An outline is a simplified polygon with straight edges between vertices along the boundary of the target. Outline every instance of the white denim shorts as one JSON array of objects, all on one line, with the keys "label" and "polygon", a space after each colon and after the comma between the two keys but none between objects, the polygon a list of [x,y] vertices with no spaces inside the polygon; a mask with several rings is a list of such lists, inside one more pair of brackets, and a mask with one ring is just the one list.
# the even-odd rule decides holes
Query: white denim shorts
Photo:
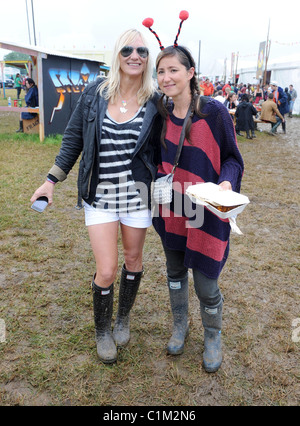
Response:
[{"label": "white denim shorts", "polygon": [[86,226],[108,223],[118,221],[124,225],[136,228],[147,228],[151,226],[152,222],[151,211],[147,209],[139,211],[135,211],[130,213],[116,213],[104,212],[103,210],[95,208],[88,204],[84,202],[85,216],[85,222]]}]

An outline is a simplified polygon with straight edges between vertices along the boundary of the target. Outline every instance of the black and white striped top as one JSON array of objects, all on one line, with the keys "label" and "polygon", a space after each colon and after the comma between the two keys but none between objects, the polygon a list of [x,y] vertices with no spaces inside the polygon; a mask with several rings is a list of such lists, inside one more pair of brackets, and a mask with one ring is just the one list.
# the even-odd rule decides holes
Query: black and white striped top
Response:
[{"label": "black and white striped top", "polygon": [[118,123],[111,117],[107,110],[103,123],[99,154],[99,160],[100,164],[99,171],[99,182],[97,188],[94,204],[95,207],[110,213],[127,213],[147,208],[140,197],[133,178],[131,168],[132,158],[140,132],[146,108],[143,106],[138,111],[134,117],[127,121],[122,123]]}]

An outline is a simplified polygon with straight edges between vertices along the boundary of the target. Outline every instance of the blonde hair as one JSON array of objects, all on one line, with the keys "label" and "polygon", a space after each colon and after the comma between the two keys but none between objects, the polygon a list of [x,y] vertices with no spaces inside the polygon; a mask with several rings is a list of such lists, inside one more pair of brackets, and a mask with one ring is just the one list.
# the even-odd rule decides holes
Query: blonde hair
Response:
[{"label": "blonde hair", "polygon": [[[138,30],[132,29],[124,32],[117,40],[114,49],[112,59],[112,64],[108,76],[100,84],[98,88],[100,95],[104,97],[107,100],[111,100],[113,104],[119,95],[120,85],[120,60],[119,55],[121,50],[124,46],[129,45],[139,36],[142,40],[145,46],[148,47],[144,37]],[[152,97],[155,91],[154,81],[152,75],[153,72],[150,54],[147,59],[145,70],[142,76],[142,82],[137,94],[137,100],[139,105],[142,105]]]}]

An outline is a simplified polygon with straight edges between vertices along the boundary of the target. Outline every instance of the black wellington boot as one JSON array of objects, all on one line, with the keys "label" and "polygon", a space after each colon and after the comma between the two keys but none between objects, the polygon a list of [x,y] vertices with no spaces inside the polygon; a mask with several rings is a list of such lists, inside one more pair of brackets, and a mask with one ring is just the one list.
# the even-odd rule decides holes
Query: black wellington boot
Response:
[{"label": "black wellington boot", "polygon": [[173,328],[172,335],[169,341],[167,348],[167,353],[171,355],[178,355],[183,353],[184,349],[185,340],[188,335],[189,330],[188,317],[188,293],[189,289],[188,282],[188,274],[180,280],[175,280],[168,277],[168,284],[170,300],[173,317]]},{"label": "black wellington boot", "polygon": [[133,307],[140,283],[144,271],[136,272],[131,272],[127,270],[123,264],[121,275],[119,294],[119,300],[117,317],[116,318],[113,332],[113,336],[116,343],[117,347],[125,347],[128,343],[130,339],[130,312],[132,307]]},{"label": "black wellington boot", "polygon": [[19,128],[20,129],[16,130],[16,133],[25,131],[23,129],[23,122],[21,119],[19,122]]},{"label": "black wellington boot", "polygon": [[103,288],[96,285],[93,280],[92,284],[93,296],[94,312],[95,330],[97,349],[97,353],[101,361],[108,364],[114,363],[117,359],[117,349],[112,334],[111,325],[111,321],[113,309],[113,297],[114,293],[113,284],[107,288]]}]

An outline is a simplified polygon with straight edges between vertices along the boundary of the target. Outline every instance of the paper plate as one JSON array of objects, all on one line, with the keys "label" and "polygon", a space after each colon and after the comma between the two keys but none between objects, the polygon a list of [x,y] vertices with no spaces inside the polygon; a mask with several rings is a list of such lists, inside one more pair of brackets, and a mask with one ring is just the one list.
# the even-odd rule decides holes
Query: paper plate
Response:
[{"label": "paper plate", "polygon": [[[193,202],[198,204],[203,205],[218,216],[223,219],[229,218],[236,215],[241,213],[250,202],[248,197],[242,194],[229,190],[224,191],[220,189],[220,186],[210,182],[188,186],[186,193],[190,198]],[[234,206],[236,207],[226,212],[222,212],[215,207],[220,206],[229,207]]]}]

